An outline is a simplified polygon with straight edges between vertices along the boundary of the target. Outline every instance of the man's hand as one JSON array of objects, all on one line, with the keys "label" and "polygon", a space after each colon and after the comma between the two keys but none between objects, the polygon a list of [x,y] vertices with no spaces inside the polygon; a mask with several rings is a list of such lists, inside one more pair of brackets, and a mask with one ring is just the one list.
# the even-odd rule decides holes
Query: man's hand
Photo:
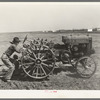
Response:
[{"label": "man's hand", "polygon": [[24,48],[20,48],[20,53],[23,53],[24,52]]}]

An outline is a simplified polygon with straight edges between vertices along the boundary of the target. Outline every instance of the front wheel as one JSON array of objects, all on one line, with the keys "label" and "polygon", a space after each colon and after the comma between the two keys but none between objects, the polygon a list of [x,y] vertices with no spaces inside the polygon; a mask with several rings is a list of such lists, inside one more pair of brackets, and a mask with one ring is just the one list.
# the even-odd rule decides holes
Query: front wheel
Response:
[{"label": "front wheel", "polygon": [[95,72],[97,67],[95,62],[93,58],[92,57],[84,56],[85,57],[81,57],[76,63],[76,70],[79,76],[83,77],[84,78],[90,78]]}]

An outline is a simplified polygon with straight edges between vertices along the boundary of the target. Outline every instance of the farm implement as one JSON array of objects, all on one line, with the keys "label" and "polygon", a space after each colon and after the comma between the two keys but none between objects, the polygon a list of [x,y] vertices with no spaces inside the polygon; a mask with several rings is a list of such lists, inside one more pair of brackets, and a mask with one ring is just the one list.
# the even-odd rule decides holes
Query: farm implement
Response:
[{"label": "farm implement", "polygon": [[[52,74],[55,68],[60,68],[60,66],[56,63],[62,62],[63,65],[67,67],[67,66],[71,66],[76,72],[79,76],[87,78],[91,77],[95,72],[96,70],[96,64],[94,60],[90,55],[91,55],[93,50],[92,45],[92,37],[88,35],[76,35],[78,36],[73,35],[69,35],[67,36],[62,36],[62,44],[56,44],[52,41],[48,41],[47,39],[39,39],[29,41],[25,36],[24,43],[23,47],[24,49],[23,53],[22,51],[22,55],[19,61],[18,59],[16,64],[15,62],[15,66],[17,66],[19,65],[23,70],[26,75],[34,79],[43,79]],[[25,44],[26,40],[27,42],[28,40],[28,44]]]}]

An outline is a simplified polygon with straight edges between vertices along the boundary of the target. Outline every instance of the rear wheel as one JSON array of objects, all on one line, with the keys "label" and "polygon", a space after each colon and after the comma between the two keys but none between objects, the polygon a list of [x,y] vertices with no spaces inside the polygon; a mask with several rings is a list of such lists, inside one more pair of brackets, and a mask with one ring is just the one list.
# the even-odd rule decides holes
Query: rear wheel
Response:
[{"label": "rear wheel", "polygon": [[79,76],[80,75],[82,77],[89,78],[90,77],[95,73],[96,69],[96,64],[93,58],[92,57],[84,56],[85,57],[81,57],[76,63],[76,70]]},{"label": "rear wheel", "polygon": [[54,69],[55,65],[55,61],[53,52],[49,47],[45,45],[35,44],[36,45],[31,45],[29,49],[28,47],[26,50],[26,53],[23,53],[23,55],[21,59],[21,65],[25,73],[30,77],[36,79],[41,79],[45,78],[51,74]]}]

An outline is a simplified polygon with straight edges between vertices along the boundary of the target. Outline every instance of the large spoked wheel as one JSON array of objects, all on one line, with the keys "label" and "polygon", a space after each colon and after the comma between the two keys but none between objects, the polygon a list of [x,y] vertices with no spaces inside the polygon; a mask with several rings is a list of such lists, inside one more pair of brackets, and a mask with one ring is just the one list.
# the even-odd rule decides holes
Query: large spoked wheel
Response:
[{"label": "large spoked wheel", "polygon": [[93,58],[92,57],[84,56],[86,57],[81,57],[76,63],[76,68],[78,75],[79,75],[84,78],[89,78],[90,77],[95,73],[96,69],[96,64]]},{"label": "large spoked wheel", "polygon": [[25,73],[30,77],[36,79],[41,79],[45,78],[51,74],[54,69],[55,65],[55,58],[52,50],[47,46],[46,45],[34,44],[35,45],[31,45],[29,49],[28,47],[25,52],[23,54],[21,60],[21,65]]}]

